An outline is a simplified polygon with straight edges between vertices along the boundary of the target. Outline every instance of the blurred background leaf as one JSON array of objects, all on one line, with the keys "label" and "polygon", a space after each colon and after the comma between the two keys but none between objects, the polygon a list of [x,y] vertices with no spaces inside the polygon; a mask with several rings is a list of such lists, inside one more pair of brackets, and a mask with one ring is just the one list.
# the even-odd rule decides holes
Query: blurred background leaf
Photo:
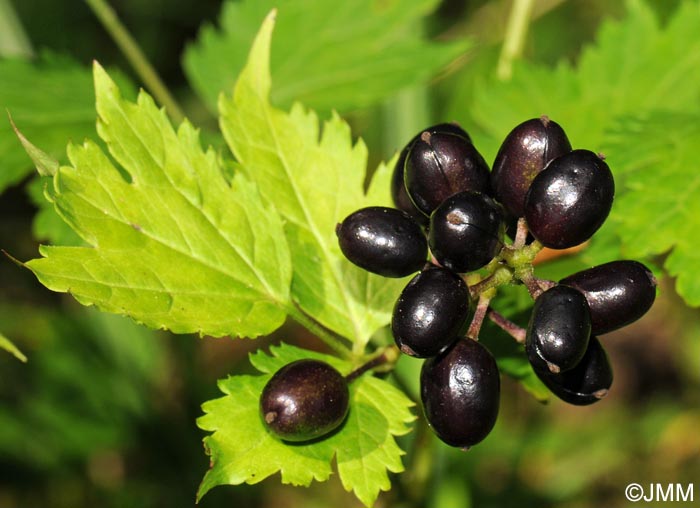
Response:
[{"label": "blurred background leaf", "polygon": [[195,44],[189,46],[183,57],[183,65],[194,88],[214,112],[220,92],[230,92],[247,58],[248,49],[264,18],[273,7],[279,9],[272,49],[271,69],[273,82],[272,103],[287,109],[295,100],[324,113],[333,110],[341,112],[370,106],[406,87],[424,82],[471,46],[466,40],[436,43],[422,37],[420,19],[437,7],[437,0],[352,0],[340,2],[329,2],[325,0],[252,0],[224,2],[218,30],[208,25],[202,29]]}]

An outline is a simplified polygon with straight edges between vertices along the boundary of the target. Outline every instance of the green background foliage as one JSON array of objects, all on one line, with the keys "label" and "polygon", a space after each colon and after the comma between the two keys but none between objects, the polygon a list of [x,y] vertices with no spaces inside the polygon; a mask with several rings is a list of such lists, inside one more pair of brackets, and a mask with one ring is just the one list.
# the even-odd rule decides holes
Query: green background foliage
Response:
[{"label": "green background foliage", "polygon": [[[511,2],[503,1],[353,0],[339,4],[315,0],[198,2],[116,1],[114,7],[178,100],[190,121],[171,122],[148,87],[101,28],[85,2],[1,2],[0,75],[0,102],[29,141],[61,163],[52,176],[33,177],[31,162],[6,121],[0,124],[0,247],[33,270],[41,282],[6,258],[0,265],[0,346],[28,362],[0,351],[0,498],[2,506],[191,506],[199,489],[200,506],[361,506],[419,506],[594,506],[622,504],[627,482],[694,482],[699,474],[700,331],[696,189],[700,110],[700,3],[695,0],[665,2],[537,1],[521,57],[513,62],[511,79],[498,78],[496,67]],[[617,196],[610,219],[584,252],[539,264],[536,273],[552,280],[592,264],[626,256],[652,264],[662,284],[657,304],[641,322],[603,338],[617,375],[610,397],[589,409],[534,401],[547,396],[514,342],[489,324],[482,333],[503,374],[501,416],[489,439],[465,454],[440,444],[427,429],[415,402],[420,361],[401,357],[394,375],[362,376],[353,386],[352,419],[330,439],[290,450],[265,433],[257,416],[257,392],[281,363],[301,356],[326,358],[346,373],[357,365],[364,351],[392,342],[386,327],[395,297],[404,283],[368,275],[342,259],[335,241],[334,224],[357,207],[389,203],[388,184],[396,150],[427,124],[458,119],[489,162],[508,131],[522,120],[546,113],[565,127],[574,145],[604,152],[616,178]],[[521,288],[506,288],[493,305],[520,324],[526,324],[529,300]],[[270,8],[278,7],[275,34],[248,51]],[[332,356],[328,337],[339,333],[347,359]],[[201,438],[214,459],[208,473]]]}]

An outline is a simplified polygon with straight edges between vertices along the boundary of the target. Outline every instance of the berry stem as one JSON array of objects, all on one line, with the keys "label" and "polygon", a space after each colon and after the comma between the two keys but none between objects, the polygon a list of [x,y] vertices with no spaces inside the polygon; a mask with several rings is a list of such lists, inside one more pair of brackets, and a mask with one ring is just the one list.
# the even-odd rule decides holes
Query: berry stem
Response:
[{"label": "berry stem", "polygon": [[473,317],[467,333],[467,337],[474,340],[478,340],[478,336],[485,317],[487,313],[491,299],[495,296],[496,292],[495,288],[479,294],[479,300]]},{"label": "berry stem", "polygon": [[534,277],[535,280],[540,288],[541,288],[545,291],[557,285],[557,283],[556,282],[551,280]]},{"label": "berry stem", "polygon": [[524,217],[520,217],[517,223],[517,227],[515,239],[512,247],[515,249],[522,249],[525,245],[527,238],[528,232],[528,228]]},{"label": "berry stem", "polygon": [[530,295],[535,300],[543,291],[542,287],[539,285],[538,280],[534,275],[533,271],[532,266],[524,267],[516,272],[516,276],[526,287]]},{"label": "berry stem", "polygon": [[515,323],[506,318],[501,314],[493,309],[489,309],[487,315],[490,320],[499,327],[514,338],[519,343],[524,343],[526,338],[526,330]]},{"label": "berry stem", "polygon": [[348,384],[369,370],[378,370],[387,371],[391,370],[398,359],[400,355],[400,351],[395,345],[391,345],[384,348],[375,356],[368,361],[352,371],[348,375],[344,376]]},{"label": "berry stem", "polygon": [[513,272],[510,268],[500,265],[493,271],[492,274],[468,287],[471,295],[473,299],[490,290],[510,282],[513,280]]}]

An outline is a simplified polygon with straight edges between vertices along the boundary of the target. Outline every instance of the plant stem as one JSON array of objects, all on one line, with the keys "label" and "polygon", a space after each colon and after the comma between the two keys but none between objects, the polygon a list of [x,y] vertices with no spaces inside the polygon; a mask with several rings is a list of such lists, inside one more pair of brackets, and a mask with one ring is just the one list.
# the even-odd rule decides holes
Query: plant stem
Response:
[{"label": "plant stem", "polygon": [[145,86],[153,95],[159,103],[165,107],[173,121],[178,124],[184,120],[184,115],[179,105],[162,81],[153,67],[150,63],[141,49],[106,0],[84,0],[88,5],[120,49],[143,82]]},{"label": "plant stem", "polygon": [[506,318],[498,312],[492,309],[489,309],[487,316],[494,323],[520,343],[524,343],[526,338],[526,330]]},{"label": "plant stem", "polygon": [[383,370],[387,370],[386,365],[388,364],[390,370],[396,362],[401,354],[398,348],[394,345],[385,348],[377,355],[345,376],[346,381],[349,383],[369,370],[374,370],[383,367]]},{"label": "plant stem", "polygon": [[34,57],[34,50],[21,22],[9,0],[0,0],[0,56],[5,58],[10,57],[15,57],[30,58]]},{"label": "plant stem", "polygon": [[528,231],[527,225],[524,217],[519,217],[517,224],[517,229],[515,239],[513,244],[513,248],[520,249],[524,247],[527,239]]},{"label": "plant stem", "polygon": [[532,11],[534,0],[513,0],[513,4],[511,10],[502,48],[497,67],[497,76],[500,80],[505,81],[511,79],[512,75],[513,62],[521,56],[523,49]]},{"label": "plant stem", "polygon": [[474,340],[478,340],[479,333],[488,309],[491,299],[495,296],[496,290],[494,288],[479,295],[479,300],[467,333],[467,337]]},{"label": "plant stem", "polygon": [[511,282],[513,278],[513,272],[509,267],[500,266],[495,269],[493,273],[482,280],[468,287],[473,298],[480,295],[485,292],[498,287],[504,284]]},{"label": "plant stem", "polygon": [[531,265],[529,268],[516,271],[516,277],[523,282],[532,298],[536,299],[543,291],[538,282],[538,279],[534,277],[534,275]]},{"label": "plant stem", "polygon": [[303,326],[321,340],[342,357],[349,360],[353,355],[349,348],[342,342],[341,337],[336,335],[324,327],[295,305],[291,304],[286,309],[289,315],[298,323]]}]

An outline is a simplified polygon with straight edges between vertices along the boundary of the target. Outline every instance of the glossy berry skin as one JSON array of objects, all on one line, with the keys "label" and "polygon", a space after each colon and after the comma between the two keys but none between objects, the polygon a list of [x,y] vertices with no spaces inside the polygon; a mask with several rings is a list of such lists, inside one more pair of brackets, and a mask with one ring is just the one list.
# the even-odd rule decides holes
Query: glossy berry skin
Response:
[{"label": "glossy berry skin", "polygon": [[463,191],[448,198],[433,211],[430,221],[428,243],[433,256],[443,266],[459,273],[469,272],[482,267],[492,260],[502,247],[503,233],[503,210],[493,199],[483,193],[471,191]]},{"label": "glossy berry skin", "polygon": [[304,359],[290,363],[276,372],[264,387],[260,401],[260,408],[263,421],[267,428],[283,440],[297,442],[310,440],[326,435],[338,427],[344,420],[349,408],[349,393],[347,381],[338,371],[328,364],[318,360]]},{"label": "glossy berry skin", "polygon": [[452,446],[466,449],[482,441],[494,427],[499,410],[500,384],[499,372],[493,356],[481,343],[470,339],[463,339],[458,341],[438,356],[426,360],[422,367],[420,379],[421,397],[425,415],[429,424],[441,440]]},{"label": "glossy berry skin", "polygon": [[423,132],[410,149],[405,163],[404,174],[405,185],[409,196],[418,209],[427,216],[444,200],[452,195],[465,190],[473,190],[487,193],[490,189],[488,166],[473,144],[463,137],[447,133],[435,133]]},{"label": "glossy berry skin", "polygon": [[405,212],[396,209],[383,207],[366,207],[351,214],[335,228],[341,250],[348,260],[370,272],[389,277],[404,277],[421,269],[427,258],[427,241],[419,224]]},{"label": "glossy berry skin", "polygon": [[401,151],[398,158],[392,174],[391,187],[391,193],[394,204],[397,208],[407,213],[416,219],[422,225],[426,225],[428,221],[428,217],[417,209],[409,197],[404,184],[404,167],[407,156],[415,140],[419,138],[421,133],[426,131],[432,134],[439,133],[448,133],[462,137],[471,143],[471,139],[466,131],[454,123],[441,123],[427,128],[414,136]]},{"label": "glossy berry skin", "polygon": [[544,115],[543,117],[528,120],[515,127],[504,140],[495,159],[491,176],[491,185],[495,197],[505,208],[508,214],[513,217],[520,217],[524,215],[525,203],[525,196],[535,176],[553,159],[571,151],[571,145],[564,131],[561,126]]},{"label": "glossy berry skin", "polygon": [[641,317],[651,308],[656,296],[656,279],[648,268],[641,263],[631,260],[619,260],[600,265],[574,274],[561,280],[560,284],[571,286],[582,292],[586,298],[590,308],[592,323],[592,333],[597,335],[607,333],[632,323]]},{"label": "glossy berry skin", "polygon": [[391,326],[395,342],[402,352],[411,356],[422,358],[434,356],[456,340],[466,323],[470,309],[470,297],[468,287],[461,277],[447,269],[435,266],[431,266],[415,276],[403,290],[394,307]]},{"label": "glossy berry skin", "polygon": [[576,367],[568,371],[557,374],[536,369],[535,372],[552,393],[565,402],[576,405],[588,405],[599,401],[607,395],[613,380],[613,372],[607,355],[596,336],[591,336],[585,355]]},{"label": "glossy berry skin", "polygon": [[525,208],[525,215],[531,234],[544,245],[556,249],[561,249],[575,246],[589,239],[599,228],[608,216],[614,197],[614,182],[612,174],[607,164],[593,152],[586,150],[574,150],[551,161],[534,179],[526,195]]},{"label": "glossy berry skin", "polygon": [[549,289],[538,296],[533,307],[526,335],[525,349],[530,362],[535,369],[562,372],[572,369],[581,361],[587,349],[591,331],[591,316],[585,296],[575,288],[559,285]]}]

